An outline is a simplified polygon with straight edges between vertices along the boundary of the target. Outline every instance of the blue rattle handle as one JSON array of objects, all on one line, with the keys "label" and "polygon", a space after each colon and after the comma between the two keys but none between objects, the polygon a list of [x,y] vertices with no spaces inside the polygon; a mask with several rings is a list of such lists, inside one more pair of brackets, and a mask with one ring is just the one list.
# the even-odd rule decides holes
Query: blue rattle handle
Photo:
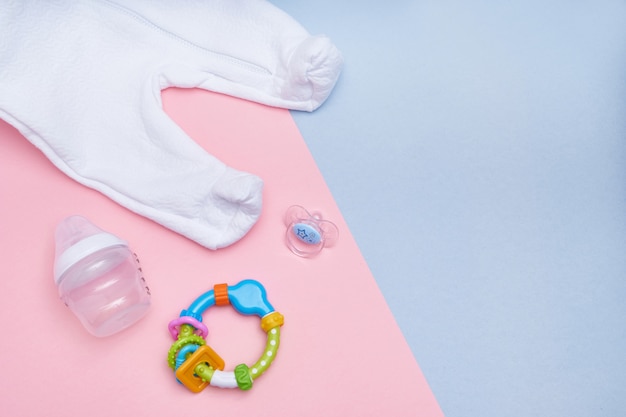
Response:
[{"label": "blue rattle handle", "polygon": [[257,315],[261,318],[274,311],[273,306],[268,301],[265,288],[257,281],[249,279],[240,282],[233,286],[229,286],[228,289],[229,299],[234,308],[240,313],[246,315]]},{"label": "blue rattle handle", "polygon": [[[238,312],[244,315],[256,315],[262,318],[275,310],[269,302],[267,298],[266,291],[262,284],[255,280],[250,279],[246,279],[233,286],[228,286],[228,297],[231,304]],[[201,321],[203,312],[207,309],[215,304],[215,297],[214,290],[211,289],[196,299],[187,310],[183,310],[180,316],[191,316]]]}]

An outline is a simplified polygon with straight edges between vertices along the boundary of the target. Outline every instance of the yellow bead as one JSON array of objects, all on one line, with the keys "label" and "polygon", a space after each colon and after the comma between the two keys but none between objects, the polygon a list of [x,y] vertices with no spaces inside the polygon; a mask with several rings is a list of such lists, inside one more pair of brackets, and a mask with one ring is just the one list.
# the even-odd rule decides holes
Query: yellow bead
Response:
[{"label": "yellow bead", "polygon": [[284,325],[284,317],[280,312],[275,311],[268,314],[262,318],[261,323],[262,328],[266,333],[273,328]]}]

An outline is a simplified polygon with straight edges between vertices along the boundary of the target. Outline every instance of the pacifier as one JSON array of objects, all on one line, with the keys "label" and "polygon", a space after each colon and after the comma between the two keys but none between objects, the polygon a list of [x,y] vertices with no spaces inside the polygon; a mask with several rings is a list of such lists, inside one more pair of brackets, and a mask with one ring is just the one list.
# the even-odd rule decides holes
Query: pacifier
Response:
[{"label": "pacifier", "polygon": [[338,229],[336,225],[330,221],[323,219],[321,213],[317,212],[310,213],[304,207],[297,205],[293,205],[287,210],[284,221],[287,227],[286,234],[286,243],[288,248],[295,254],[302,257],[311,257],[315,256],[325,247],[331,247],[336,243],[338,236]]}]

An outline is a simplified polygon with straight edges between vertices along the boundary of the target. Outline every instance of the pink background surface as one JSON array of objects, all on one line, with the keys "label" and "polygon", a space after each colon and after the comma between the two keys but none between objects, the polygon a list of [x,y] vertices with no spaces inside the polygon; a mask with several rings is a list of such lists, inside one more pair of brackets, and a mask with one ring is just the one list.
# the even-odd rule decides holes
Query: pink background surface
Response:
[{"label": "pink background surface", "polygon": [[[265,182],[263,216],[248,235],[233,246],[214,252],[127,210],[97,192],[84,187],[65,176],[13,128],[0,121],[0,196],[0,250],[4,271],[0,286],[0,314],[4,327],[0,345],[0,407],[3,415],[17,416],[78,415],[102,416],[121,415],[146,416],[236,415],[275,416],[442,416],[441,412],[425,380],[350,233],[289,112],[199,90],[165,90],[164,108],[194,140],[228,165],[259,175]],[[165,360],[171,341],[166,325],[197,297],[219,283],[234,284],[245,278],[257,279],[265,285],[271,304],[286,317],[277,358],[271,368],[246,392],[208,387],[197,395],[178,385]],[[91,336],[58,298],[52,275],[54,251],[53,233],[57,223],[70,214],[84,215],[102,228],[127,240],[139,257],[153,298],[150,314],[128,330],[103,340]],[[242,361],[251,364],[261,355],[265,339],[257,317],[242,317],[230,308],[212,308],[203,315],[210,332],[207,341],[225,360],[227,371]],[[338,225],[340,234],[337,244],[311,260],[293,255],[284,244],[283,214],[293,203],[318,211]]]}]

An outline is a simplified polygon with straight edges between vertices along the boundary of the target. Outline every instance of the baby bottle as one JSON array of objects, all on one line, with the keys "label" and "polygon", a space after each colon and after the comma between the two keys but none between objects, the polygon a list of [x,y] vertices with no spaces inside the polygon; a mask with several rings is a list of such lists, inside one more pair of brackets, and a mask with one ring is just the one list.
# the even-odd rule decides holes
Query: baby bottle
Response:
[{"label": "baby bottle", "polygon": [[86,329],[95,336],[104,337],[118,332],[132,325],[147,313],[150,303],[150,293],[142,274],[137,257],[129,248],[126,242],[114,235],[102,230],[83,217],[79,216],[71,216],[62,221],[57,227],[55,235],[56,248],[54,270],[54,277],[60,297],[78,318]]}]

